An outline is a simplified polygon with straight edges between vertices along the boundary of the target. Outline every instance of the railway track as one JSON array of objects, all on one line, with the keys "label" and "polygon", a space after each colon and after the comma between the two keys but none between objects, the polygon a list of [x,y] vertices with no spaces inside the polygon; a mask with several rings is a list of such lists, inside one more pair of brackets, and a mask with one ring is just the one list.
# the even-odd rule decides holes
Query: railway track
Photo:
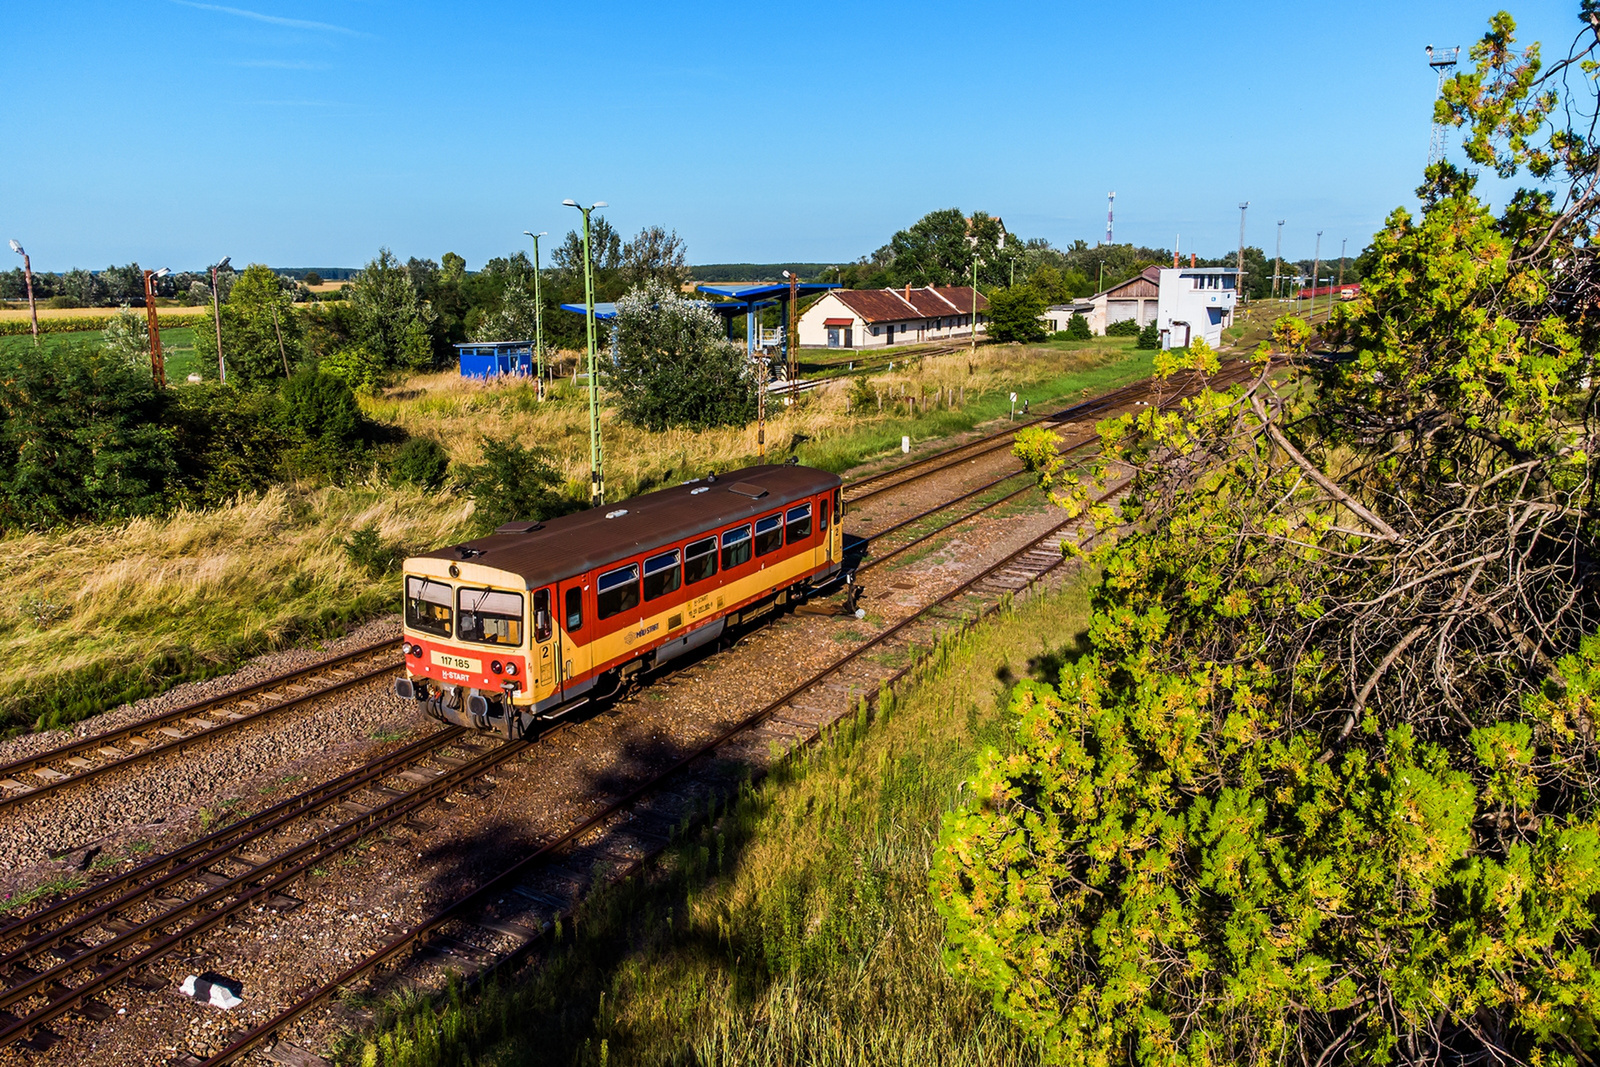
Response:
[{"label": "railway track", "polygon": [[[686,752],[495,875],[320,984],[201,1063],[206,1067],[220,1067],[268,1044],[282,1030],[336,996],[345,987],[440,940],[453,963],[479,973],[521,956],[540,940],[549,923],[542,914],[527,918],[525,909],[506,912],[505,901],[541,901],[565,914],[578,900],[555,900],[546,887],[528,888],[541,869],[555,866],[599,831],[607,843],[582,845],[584,861],[610,864],[616,877],[632,872],[666,847],[683,816],[685,793],[694,794],[697,779],[712,778],[712,790],[742,778],[725,772],[726,765],[756,762],[776,742],[788,751],[817,739],[831,725],[850,712],[858,696],[867,697],[911,672],[946,633],[965,627],[1061,568],[1066,561],[1056,541],[1085,519],[1067,519],[967,579],[713,737]],[[495,941],[515,943],[500,954],[474,948],[474,943]],[[880,662],[885,657],[905,658],[897,668]],[[1101,495],[1104,500],[1120,491],[1120,486]]]},{"label": "railway track", "polygon": [[358,648],[335,657],[215,696],[186,704],[152,718],[64,745],[0,766],[0,812],[50,796],[63,789],[183,751],[316,702],[336,692],[380,678],[398,669],[402,662],[393,638]]},{"label": "railway track", "polygon": [[[1021,429],[1044,424],[1059,424],[1099,416],[1115,408],[1136,402],[1152,391],[1149,379],[1124,386],[1095,398],[1018,422],[976,439],[930,453],[908,463],[846,483],[844,490],[846,503],[857,504],[877,495],[1006,448]],[[1177,392],[1168,400],[1195,394],[1203,385],[1226,386],[1241,380],[1251,372],[1250,364],[1238,360],[1207,381],[1189,372],[1177,380]]]},{"label": "railway track", "polygon": [[[120,982],[151,981],[140,974],[179,946],[253,907],[290,911],[301,902],[286,891],[318,863],[355,845],[374,830],[406,824],[421,808],[482,778],[536,742],[520,741],[485,750],[454,728],[436,732],[366,766],[0,927],[0,1042],[50,1043],[47,1024],[72,1012],[103,1019],[105,1008],[95,997]],[[588,833],[626,815],[647,841],[666,840],[653,829],[667,814],[649,814],[660,784],[720,750],[744,747],[759,755],[771,741],[808,741],[838,716],[801,699],[827,700],[825,693],[868,694],[904,675],[865,658],[876,651],[912,657],[933,630],[970,617],[972,608],[1028,587],[1061,566],[1063,557],[1050,541],[1074,522],[1063,522],[896,624],[547,845],[511,870],[527,874],[529,863],[552,861]],[[229,727],[392,672],[399,660],[382,656],[388,641],[127,727],[131,734],[243,699],[265,704],[225,718]],[[374,969],[466,915],[515,875],[507,871],[368,959]],[[863,570],[874,568],[1032,489],[1026,484],[955,516],[871,561]],[[542,925],[480,914],[468,926],[514,940],[517,952],[537,941]],[[874,534],[880,540],[969,500],[1003,487],[1019,470],[992,480]],[[32,758],[42,766],[110,737],[103,735]],[[111,761],[53,781],[45,775],[47,789],[122,765]],[[150,754],[213,735],[205,729],[149,746]],[[330,668],[339,673],[321,690],[306,685],[308,678]],[[1053,413],[1063,421],[1085,413],[1091,402]],[[1094,440],[1091,434],[1067,443],[1068,452]],[[217,1064],[249,1050],[231,1045]],[[289,683],[313,690],[282,696]]]},{"label": "railway track", "polygon": [[102,1020],[110,1013],[94,996],[124,981],[142,982],[141,972],[186,942],[257,906],[283,913],[304,902],[286,892],[294,881],[376,831],[417,822],[419,810],[471,784],[522,753],[530,741],[496,745],[470,739],[464,729],[452,727],[431,734],[377,760],[99,884],[93,885],[0,928],[0,1046],[25,1038],[27,1047],[42,1049],[54,1040],[39,1029],[71,1012]]}]

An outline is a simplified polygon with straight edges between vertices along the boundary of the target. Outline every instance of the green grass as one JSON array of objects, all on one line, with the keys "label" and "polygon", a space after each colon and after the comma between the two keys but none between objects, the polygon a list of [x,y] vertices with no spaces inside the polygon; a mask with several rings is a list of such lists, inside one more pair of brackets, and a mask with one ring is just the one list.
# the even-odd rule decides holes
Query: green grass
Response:
[{"label": "green grass", "polygon": [[[971,430],[980,424],[1008,416],[1012,408],[1007,391],[969,397],[964,408],[932,410],[923,415],[865,422],[858,431],[802,444],[796,452],[801,463],[838,473],[868,461],[900,450],[902,436],[910,436],[914,443],[951,436]],[[1133,349],[1123,338],[1110,338],[1111,344],[1100,344],[1106,361],[1099,365],[1058,374],[1045,372],[1034,380],[1018,383],[1016,409],[1020,416],[1024,400],[1041,410],[1048,404],[1067,404],[1094,396],[1152,375],[1154,352]],[[1082,351],[1085,342],[1073,342],[1070,351]]]},{"label": "green grass", "polygon": [[710,812],[700,829],[682,837],[649,872],[592,896],[540,963],[471,995],[454,983],[437,1004],[413,997],[390,1001],[377,1034],[348,1039],[339,1051],[342,1062],[390,1066],[439,1063],[510,1064],[988,1064],[998,1066],[1035,1063],[1033,1051],[983,997],[954,978],[944,966],[942,926],[929,897],[926,880],[942,814],[952,807],[980,748],[1007,745],[1006,703],[1011,685],[1023,674],[1054,681],[1088,621],[1085,587],[1076,587],[999,615],[959,639],[949,640],[870,718],[864,706],[831,737]]},{"label": "green grass", "polygon": [[85,885],[88,879],[78,874],[69,874],[53,878],[27,889],[0,898],[0,917],[20,910],[41,899],[56,896],[75,891]]},{"label": "green grass", "polygon": [[[161,335],[166,375],[169,383],[181,384],[186,383],[187,375],[197,369],[194,345],[195,326],[163,326]],[[99,344],[103,338],[103,330],[40,334],[39,346],[47,351],[64,346],[92,347]],[[0,336],[0,356],[33,345],[33,338],[29,335]]]}]

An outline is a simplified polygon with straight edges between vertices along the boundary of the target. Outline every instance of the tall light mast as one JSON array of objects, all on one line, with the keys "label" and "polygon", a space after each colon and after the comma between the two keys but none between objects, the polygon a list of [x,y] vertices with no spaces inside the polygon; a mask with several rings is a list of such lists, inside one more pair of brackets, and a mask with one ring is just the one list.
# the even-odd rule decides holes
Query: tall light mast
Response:
[{"label": "tall light mast", "polygon": [[[1460,48],[1455,47],[1435,49],[1431,44],[1425,48],[1429,66],[1437,72],[1436,103],[1442,96],[1445,79],[1457,64]],[[1428,161],[1429,165],[1441,160],[1445,154],[1447,133],[1445,127],[1435,117],[1431,129]]]},{"label": "tall light mast", "polygon": [[1114,200],[1116,195],[1115,191],[1108,192],[1108,203],[1107,226],[1105,238],[1105,244],[1109,245],[1113,243],[1113,216]]}]

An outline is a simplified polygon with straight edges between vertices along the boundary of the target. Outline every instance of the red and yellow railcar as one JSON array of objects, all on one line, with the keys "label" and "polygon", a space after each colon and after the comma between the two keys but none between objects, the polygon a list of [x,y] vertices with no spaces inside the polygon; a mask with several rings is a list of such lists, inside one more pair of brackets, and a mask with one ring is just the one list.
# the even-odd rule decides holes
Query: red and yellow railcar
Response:
[{"label": "red and yellow railcar", "polygon": [[801,466],[761,465],[647,494],[622,503],[536,523],[509,523],[490,536],[406,560],[403,579],[405,675],[395,689],[437,719],[513,737],[571,704],[611,692],[632,675],[717,639],[727,628],[807,594],[838,577],[842,564],[841,481],[833,474]]}]

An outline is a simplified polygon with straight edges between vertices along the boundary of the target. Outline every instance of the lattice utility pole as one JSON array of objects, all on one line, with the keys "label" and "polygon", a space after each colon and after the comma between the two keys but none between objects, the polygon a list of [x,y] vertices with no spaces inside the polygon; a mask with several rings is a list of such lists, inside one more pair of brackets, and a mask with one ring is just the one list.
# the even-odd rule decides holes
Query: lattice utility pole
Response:
[{"label": "lattice utility pole", "polygon": [[[1437,72],[1436,101],[1442,98],[1444,81],[1457,64],[1460,48],[1456,47],[1436,49],[1431,45],[1425,47],[1429,66]],[[1441,160],[1445,154],[1447,133],[1446,127],[1435,118],[1431,128],[1430,143],[1428,161],[1429,165]]]},{"label": "lattice utility pole", "polygon": [[1115,191],[1108,192],[1108,204],[1107,227],[1105,239],[1105,244],[1110,245],[1113,243],[1113,216],[1114,200],[1116,195]]}]

